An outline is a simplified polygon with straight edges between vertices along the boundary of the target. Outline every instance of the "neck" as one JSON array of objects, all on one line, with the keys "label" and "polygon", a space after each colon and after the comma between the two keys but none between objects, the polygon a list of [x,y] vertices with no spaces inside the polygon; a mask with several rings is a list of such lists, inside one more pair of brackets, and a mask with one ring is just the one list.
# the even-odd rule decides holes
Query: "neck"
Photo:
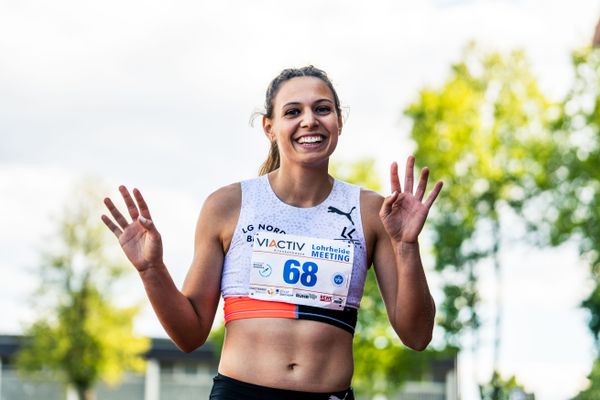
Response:
[{"label": "neck", "polygon": [[331,192],[333,184],[333,179],[328,174],[328,165],[326,165],[315,168],[309,168],[297,166],[291,167],[284,165],[269,174],[269,181],[272,189],[277,197],[285,203],[292,206],[305,208],[316,206],[325,200]]}]

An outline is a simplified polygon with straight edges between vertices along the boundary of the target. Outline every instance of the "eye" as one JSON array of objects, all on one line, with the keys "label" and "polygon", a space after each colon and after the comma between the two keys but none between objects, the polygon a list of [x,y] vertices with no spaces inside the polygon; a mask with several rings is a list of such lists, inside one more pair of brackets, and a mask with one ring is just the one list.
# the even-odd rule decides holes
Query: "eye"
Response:
[{"label": "eye", "polygon": [[332,110],[332,108],[330,106],[326,105],[320,105],[315,108],[316,112],[320,114],[327,114],[331,112]]},{"label": "eye", "polygon": [[300,114],[300,110],[297,108],[291,108],[284,111],[284,116],[289,117],[294,117]]}]

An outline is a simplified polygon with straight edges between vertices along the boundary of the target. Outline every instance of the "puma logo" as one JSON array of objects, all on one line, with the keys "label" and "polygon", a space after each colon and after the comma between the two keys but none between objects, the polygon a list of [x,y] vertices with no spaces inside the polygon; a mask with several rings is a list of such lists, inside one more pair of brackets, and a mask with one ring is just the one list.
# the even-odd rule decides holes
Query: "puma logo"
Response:
[{"label": "puma logo", "polygon": [[352,224],[353,226],[354,224],[354,223],[351,217],[351,215],[352,211],[357,207],[352,207],[352,209],[347,213],[344,212],[340,210],[335,207],[331,206],[328,207],[328,212],[331,213],[335,213],[337,214],[346,216]]}]

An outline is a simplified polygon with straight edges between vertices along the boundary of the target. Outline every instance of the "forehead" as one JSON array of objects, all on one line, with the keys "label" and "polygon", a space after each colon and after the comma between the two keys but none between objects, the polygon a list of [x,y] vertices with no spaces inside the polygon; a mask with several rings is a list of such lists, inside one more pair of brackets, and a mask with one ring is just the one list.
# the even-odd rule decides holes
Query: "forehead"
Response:
[{"label": "forehead", "polygon": [[327,84],[321,79],[314,77],[295,77],[283,83],[279,89],[273,102],[280,106],[292,102],[308,103],[323,99],[330,99],[333,103],[334,99],[333,95]]}]

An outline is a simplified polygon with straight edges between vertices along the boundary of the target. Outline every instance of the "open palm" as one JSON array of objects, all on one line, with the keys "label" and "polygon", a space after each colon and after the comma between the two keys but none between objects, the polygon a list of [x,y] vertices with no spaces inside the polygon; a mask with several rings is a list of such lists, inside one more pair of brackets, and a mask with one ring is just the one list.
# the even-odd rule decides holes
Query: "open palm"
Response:
[{"label": "open palm", "polygon": [[105,224],[116,236],[125,254],[130,261],[136,268],[140,272],[153,266],[162,263],[162,257],[163,253],[161,236],[153,224],[148,208],[140,192],[135,188],[133,192],[136,201],[135,203],[126,187],[120,186],[119,190],[124,200],[131,218],[130,223],[115,206],[110,198],[106,198],[104,202],[115,221],[105,215],[102,215],[102,220]]},{"label": "open palm", "polygon": [[383,203],[379,214],[384,227],[392,240],[398,242],[403,242],[412,243],[416,242],[426,220],[429,210],[442,188],[442,182],[437,182],[429,195],[425,201],[423,201],[429,174],[427,167],[423,169],[415,192],[413,194],[414,176],[414,168],[415,158],[411,156],[407,158],[405,178],[404,191],[402,191],[398,174],[398,167],[396,162],[392,163],[390,172],[390,176],[392,195],[386,198]]}]

